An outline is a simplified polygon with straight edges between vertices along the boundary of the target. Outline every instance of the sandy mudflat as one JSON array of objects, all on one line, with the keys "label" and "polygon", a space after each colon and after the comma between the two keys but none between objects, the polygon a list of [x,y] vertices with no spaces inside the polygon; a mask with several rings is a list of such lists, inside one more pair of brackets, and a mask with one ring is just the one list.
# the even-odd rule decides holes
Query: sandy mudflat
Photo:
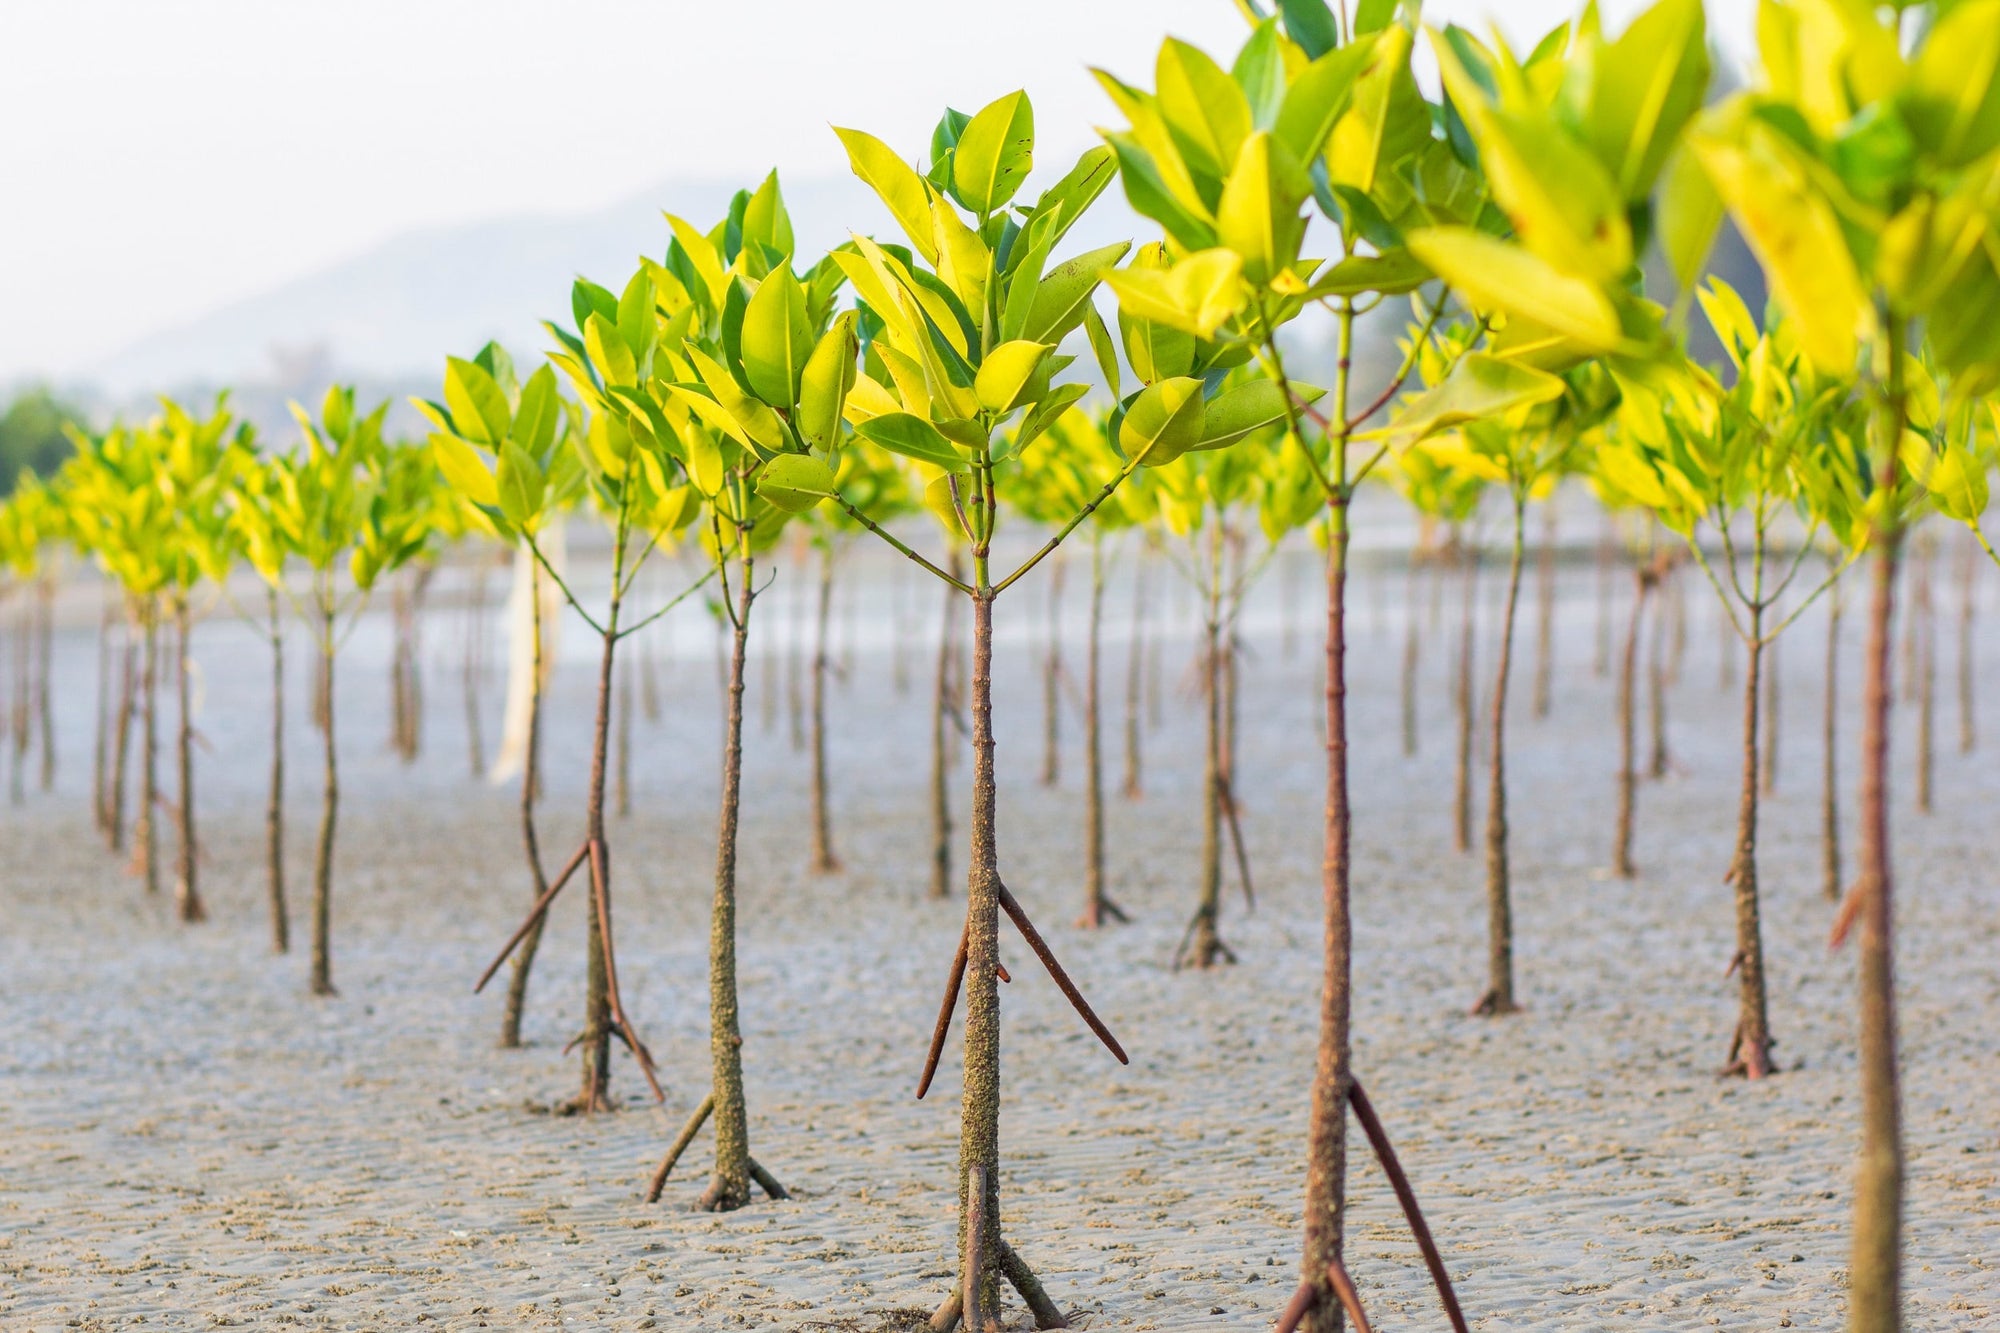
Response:
[{"label": "sandy mudflat", "polygon": [[[0,1328],[733,1328],[900,1327],[888,1313],[935,1305],[952,1273],[956,1044],[929,1102],[909,1096],[959,923],[957,906],[924,903],[924,663],[899,697],[883,635],[864,636],[833,699],[841,877],[806,877],[803,769],[753,696],[743,891],[743,1003],[754,1151],[797,1195],[723,1217],[688,1214],[709,1148],[702,1139],[657,1206],[639,1197],[666,1134],[621,1054],[618,1116],[557,1120],[526,1108],[568,1095],[582,972],[581,900],[565,900],[539,963],[524,1052],[495,1051],[499,996],[471,997],[469,984],[525,903],[510,793],[469,783],[455,677],[456,617],[431,624],[427,751],[412,769],[387,754],[382,637],[371,624],[344,658],[339,711],[347,761],[332,1002],[306,997],[304,957],[267,953],[259,853],[265,657],[253,636],[220,620],[200,630],[208,926],[182,928],[96,845],[85,813],[92,636],[80,625],[60,643],[64,752],[58,792],[0,813]],[[1757,1086],[1715,1081],[1733,1019],[1728,889],[1737,701],[1717,691],[1713,622],[1692,586],[1692,644],[1671,705],[1677,776],[1642,790],[1637,883],[1604,879],[1613,759],[1610,682],[1591,676],[1589,575],[1569,581],[1554,716],[1538,723],[1517,694],[1514,759],[1518,956],[1528,1013],[1496,1023],[1462,1016],[1482,986],[1484,917],[1478,863],[1449,849],[1450,739],[1442,627],[1426,641],[1423,753],[1405,761],[1397,749],[1400,574],[1362,591],[1355,630],[1359,1068],[1403,1153],[1478,1329],[1840,1328],[1856,1121],[1852,955],[1828,956],[1816,865],[1818,617],[1787,643],[1780,792],[1769,805],[1763,865],[1781,1076]],[[1039,690],[1028,667],[1032,602],[1004,613],[1017,680],[1000,693],[1006,874],[1134,1056],[1121,1070],[1083,1030],[1017,940],[1008,939],[1004,1211],[1009,1235],[1081,1326],[1110,1330],[1264,1329],[1294,1285],[1301,1153],[1318,968],[1319,773],[1309,600],[1288,655],[1274,575],[1250,622],[1242,788],[1260,895],[1254,916],[1232,891],[1223,929],[1244,963],[1204,976],[1166,969],[1195,887],[1199,730],[1178,693],[1187,635],[1166,653],[1166,725],[1147,732],[1148,796],[1112,806],[1114,888],[1136,923],[1092,937],[1074,930],[1082,764],[1070,716],[1061,788],[1039,787]],[[1960,757],[1947,690],[1938,813],[1920,821],[1908,802],[1909,708],[1899,710],[1898,826],[1909,1174],[1908,1327],[1934,1331],[2000,1327],[2000,927],[1995,908],[1997,699],[1985,750]],[[684,617],[662,675],[666,717],[636,726],[634,814],[614,831],[626,1000],[665,1071],[674,1122],[706,1091],[705,918],[713,842],[716,680],[706,629]],[[1380,1328],[1443,1328],[1381,1173],[1357,1157],[1352,1264]],[[547,842],[558,861],[579,833],[588,670],[559,677]],[[303,713],[292,727],[294,892],[302,897],[318,782]],[[1124,596],[1114,592],[1109,671],[1122,682]],[[789,631],[783,591],[765,603],[774,644]],[[874,611],[895,602],[875,573]]]}]

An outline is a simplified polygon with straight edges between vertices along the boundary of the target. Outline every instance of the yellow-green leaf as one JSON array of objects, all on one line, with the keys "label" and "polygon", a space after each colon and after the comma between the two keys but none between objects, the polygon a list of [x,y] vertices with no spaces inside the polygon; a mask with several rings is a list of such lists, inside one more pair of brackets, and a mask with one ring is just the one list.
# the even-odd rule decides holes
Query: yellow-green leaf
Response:
[{"label": "yellow-green leaf", "polygon": [[1026,93],[1017,91],[1001,97],[974,115],[961,133],[953,156],[952,181],[956,194],[972,212],[985,216],[1003,207],[1018,190],[1031,170],[1034,136],[1033,111]]},{"label": "yellow-green leaf", "polygon": [[975,380],[974,391],[980,406],[989,412],[1006,413],[1021,405],[1023,395],[1029,388],[1037,372],[1053,349],[1052,345],[1026,340],[1015,340],[993,348],[983,359]]},{"label": "yellow-green leaf", "polygon": [[1412,254],[1480,310],[1518,313],[1592,350],[1610,352],[1621,344],[1620,321],[1611,301],[1597,285],[1559,271],[1535,254],[1466,227],[1441,227],[1409,233],[1406,242]]}]

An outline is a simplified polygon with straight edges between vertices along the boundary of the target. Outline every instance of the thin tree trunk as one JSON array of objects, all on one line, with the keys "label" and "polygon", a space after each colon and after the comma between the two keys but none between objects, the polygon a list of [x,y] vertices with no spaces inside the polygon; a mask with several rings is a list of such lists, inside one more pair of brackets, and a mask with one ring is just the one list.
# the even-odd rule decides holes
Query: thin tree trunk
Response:
[{"label": "thin tree trunk", "polygon": [[156,815],[159,798],[157,781],[158,731],[158,611],[156,605],[149,603],[144,610],[144,639],[141,690],[144,712],[142,728],[140,802],[135,833],[140,870],[148,895],[160,891]]},{"label": "thin tree trunk", "polygon": [[132,724],[138,696],[137,683],[138,645],[133,641],[129,615],[121,631],[120,669],[120,689],[107,811],[109,845],[114,854],[124,851],[126,825],[126,788]]},{"label": "thin tree trunk", "polygon": [[1667,743],[1666,706],[1667,669],[1666,664],[1668,597],[1664,588],[1673,585],[1670,577],[1660,595],[1654,599],[1652,632],[1648,650],[1648,705],[1650,748],[1647,771],[1652,780],[1663,780],[1670,770],[1670,756]]},{"label": "thin tree trunk", "polygon": [[[737,1210],[749,1201],[751,1184],[736,965],[736,866],[741,777],[744,678],[750,617],[754,598],[754,560],[746,553],[740,560],[741,577],[733,628],[716,867],[710,938],[710,984],[713,1121],[715,1152],[713,1176],[696,1207],[714,1212]],[[824,640],[815,661],[815,675],[823,679]],[[823,566],[822,609],[830,587]]]},{"label": "thin tree trunk", "polygon": [[1859,793],[1856,902],[1859,931],[1860,1078],[1862,1094],[1862,1147],[1856,1173],[1853,1246],[1850,1266],[1849,1327],[1852,1333],[1893,1333],[1901,1327],[1900,1252],[1903,1177],[1893,959],[1893,910],[1888,783],[1892,624],[1901,531],[1878,532],[1872,544],[1873,583],[1862,701],[1863,728]]},{"label": "thin tree trunk", "polygon": [[1056,786],[1060,779],[1060,692],[1062,671],[1061,652],[1061,603],[1065,577],[1065,555],[1059,549],[1051,561],[1053,567],[1046,604],[1047,620],[1043,684],[1044,706],[1044,748],[1041,781],[1043,786]]},{"label": "thin tree trunk", "polygon": [[1404,610],[1405,632],[1401,675],[1399,683],[1402,755],[1407,758],[1416,756],[1418,750],[1418,676],[1420,664],[1420,624],[1417,610],[1419,573],[1422,563],[1422,549],[1414,544],[1410,550],[1406,584],[1407,593]]},{"label": "thin tree trunk", "polygon": [[813,656],[811,666],[811,737],[812,757],[811,780],[812,839],[810,867],[814,874],[838,873],[842,865],[834,847],[831,829],[828,786],[826,694],[829,667],[828,630],[834,587],[834,553],[830,539],[821,547]]},{"label": "thin tree trunk", "polygon": [[1203,836],[1198,901],[1185,944],[1173,965],[1208,969],[1222,962],[1235,962],[1235,956],[1218,934],[1222,871],[1223,729],[1224,724],[1222,616],[1223,540],[1222,516],[1211,515],[1208,585],[1201,590],[1204,600],[1202,670],[1205,717],[1205,744],[1202,817]]},{"label": "thin tree trunk", "polygon": [[1524,558],[1525,528],[1525,495],[1517,495],[1514,500],[1512,543],[1490,720],[1489,798],[1485,831],[1489,942],[1489,985],[1473,1009],[1479,1014],[1494,1016],[1517,1012],[1513,968],[1513,944],[1505,766],[1505,719],[1510,680],[1512,647]]},{"label": "thin tree trunk", "polygon": [[1086,833],[1085,904],[1078,925],[1089,930],[1099,928],[1107,915],[1123,916],[1107,897],[1105,869],[1105,822],[1100,695],[1100,648],[1104,577],[1101,530],[1093,524],[1091,532],[1091,591],[1089,609],[1085,693]]},{"label": "thin tree trunk", "polygon": [[[954,649],[957,590],[945,585],[932,712],[932,767],[930,788],[933,838],[930,898],[937,900],[949,898],[952,863],[950,840],[952,832],[949,802],[950,733],[954,690]],[[955,580],[961,577],[962,564],[955,548],[950,553],[948,571]]]},{"label": "thin tree trunk", "polygon": [[1718,602],[1716,611],[1718,643],[1720,649],[1718,683],[1719,691],[1727,693],[1735,687],[1735,651],[1739,641],[1729,622],[1726,609]]},{"label": "thin tree trunk", "polygon": [[1553,495],[1543,503],[1543,527],[1537,554],[1538,603],[1537,608],[1537,651],[1534,676],[1533,714],[1537,719],[1546,718],[1551,710],[1554,660],[1554,628],[1557,587],[1557,516],[1556,501]]},{"label": "thin tree trunk", "polygon": [[322,812],[314,868],[313,925],[310,990],[316,997],[337,995],[331,976],[330,941],[332,873],[339,798],[335,716],[335,693],[336,613],[330,572],[320,574],[319,678],[323,743],[323,787]]},{"label": "thin tree trunk", "polygon": [[[571,1113],[587,1114],[614,1109],[609,1095],[611,1022],[609,970],[607,966],[604,934],[606,926],[596,892],[589,899],[586,951],[586,1001],[584,1026],[578,1042],[581,1056],[579,1093],[563,1109]],[[609,774],[610,725],[613,697],[618,599],[615,587],[622,576],[622,549],[615,560],[614,592],[602,639],[587,810],[587,845],[601,849],[601,860],[590,868],[593,875],[606,881],[592,885],[610,902],[610,864],[605,826],[606,787]]]},{"label": "thin tree trunk", "polygon": [[274,952],[282,954],[289,951],[289,924],[286,900],[284,841],[284,686],[283,625],[277,588],[267,587],[268,636],[272,659],[271,760],[265,822],[266,830],[267,894]]},{"label": "thin tree trunk", "polygon": [[[534,809],[540,793],[539,780],[544,645],[541,573],[539,561],[530,564],[531,648],[527,729],[519,802],[524,852],[530,872],[533,902],[539,902],[549,888],[541,858]],[[521,1047],[521,1030],[528,984],[547,918],[546,913],[537,917],[517,948],[512,963],[499,1044],[504,1050]]]},{"label": "thin tree trunk", "polygon": [[1455,696],[1458,730],[1454,793],[1454,848],[1460,853],[1470,852],[1473,842],[1472,762],[1474,741],[1475,711],[1473,676],[1474,612],[1478,559],[1475,547],[1467,541],[1460,548],[1463,576],[1463,598]]},{"label": "thin tree trunk", "polygon": [[1756,592],[1748,608],[1747,660],[1742,709],[1742,773],[1736,848],[1728,879],[1734,890],[1737,950],[1731,964],[1739,979],[1739,1020],[1723,1072],[1758,1079],[1773,1072],[1761,928],[1756,855],[1760,777],[1758,745],[1759,699],[1768,645],[1763,636],[1761,574],[1763,533],[1758,533]]},{"label": "thin tree trunk", "polygon": [[[1302,1266],[1304,1278],[1317,1292],[1306,1333],[1338,1333],[1342,1320],[1337,1303],[1328,1299],[1327,1272],[1343,1253],[1345,1232],[1346,1132],[1350,1068],[1351,967],[1350,858],[1345,618],[1349,535],[1344,465],[1336,475],[1341,488],[1329,502],[1324,715],[1327,763],[1322,882],[1324,905],[1323,976],[1320,996],[1318,1041],[1309,1115]],[[1340,353],[1344,363],[1351,350],[1351,327],[1343,322]],[[1344,411],[1344,392],[1336,395],[1336,411]]]},{"label": "thin tree trunk", "polygon": [[1620,765],[1618,777],[1618,804],[1614,838],[1612,865],[1614,875],[1628,880],[1637,874],[1631,853],[1636,793],[1636,724],[1635,719],[1636,671],[1640,629],[1647,600],[1655,581],[1655,572],[1649,567],[1641,567],[1637,572],[1634,600],[1623,649],[1618,698],[1620,741]]},{"label": "thin tree trunk", "polygon": [[1823,892],[1828,901],[1838,901],[1843,888],[1837,760],[1839,649],[1842,609],[1840,585],[1837,581],[1829,591],[1822,728],[1823,738],[1822,845]]},{"label": "thin tree trunk", "polygon": [[1137,800],[1143,796],[1141,736],[1141,713],[1147,620],[1149,610],[1147,592],[1150,561],[1143,550],[1135,557],[1132,622],[1128,645],[1123,727],[1124,771],[1121,791],[1126,800]]},{"label": "thin tree trunk", "polygon": [[[973,597],[973,649],[971,693],[974,763],[972,816],[967,887],[964,1065],[958,1181],[960,1194],[960,1252],[965,1256],[958,1289],[976,1286],[984,1309],[995,1309],[1001,1215],[999,1206],[1000,1024],[998,985],[998,936],[997,793],[992,702],[993,601],[982,556],[977,562],[977,591]],[[973,1210],[969,1193],[976,1170],[985,1195],[980,1208],[987,1240],[983,1253],[972,1253],[965,1242]]]},{"label": "thin tree trunk", "polygon": [[207,915],[198,890],[198,848],[196,832],[190,674],[190,645],[191,617],[185,597],[175,603],[176,643],[178,654],[176,685],[178,709],[177,761],[179,797],[178,820],[179,840],[175,900],[181,922],[200,923]]}]

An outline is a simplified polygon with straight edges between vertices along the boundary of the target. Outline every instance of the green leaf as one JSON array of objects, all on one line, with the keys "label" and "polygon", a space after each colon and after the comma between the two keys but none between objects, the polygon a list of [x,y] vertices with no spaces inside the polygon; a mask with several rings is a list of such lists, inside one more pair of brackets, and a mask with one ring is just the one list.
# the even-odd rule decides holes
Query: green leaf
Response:
[{"label": "green leaf", "polygon": [[930,421],[906,412],[880,414],[860,423],[855,427],[859,434],[890,451],[955,472],[966,472],[971,469],[967,456],[952,444]]},{"label": "green leaf", "polygon": [[1083,318],[1083,308],[1106,273],[1121,260],[1130,248],[1130,242],[1118,242],[1076,256],[1057,265],[1042,277],[1022,329],[1021,336],[1029,341],[1056,344],[1076,328]]},{"label": "green leaf", "polygon": [[1309,178],[1287,149],[1269,133],[1258,131],[1245,138],[1230,170],[1216,214],[1219,241],[1242,258],[1242,275],[1247,282],[1262,286],[1289,269],[1296,259],[1306,223],[1298,210],[1311,191]]},{"label": "green leaf", "polygon": [[1121,131],[1105,135],[1118,160],[1121,179],[1130,205],[1139,214],[1159,224],[1176,244],[1189,251],[1211,248],[1217,243],[1211,220],[1192,210],[1169,185],[1154,159],[1133,135]]},{"label": "green leaf", "polygon": [[952,167],[954,194],[969,210],[983,217],[1001,208],[1013,197],[1030,172],[1034,139],[1033,113],[1027,94],[1017,90],[995,101],[975,114],[959,136]]},{"label": "green leaf", "polygon": [[510,523],[522,530],[529,529],[540,515],[544,492],[544,478],[538,465],[524,450],[510,441],[501,447],[496,484],[499,507]]},{"label": "green leaf", "polygon": [[[457,433],[479,444],[496,446],[507,437],[510,417],[506,397],[489,373],[475,363],[455,357],[448,357],[444,386],[446,401]],[[337,428],[333,414],[322,411],[329,433],[337,441],[349,435],[349,429]],[[351,405],[342,415],[342,420],[351,419]],[[329,395],[329,407],[335,402]]]},{"label": "green leaf", "polygon": [[[1022,223],[1022,234],[1025,238],[1045,217],[1048,221],[1040,242],[1044,255],[1055,246],[1106,188],[1116,174],[1116,156],[1109,145],[1097,145],[1085,151],[1066,175],[1042,193],[1029,215]],[[1010,274],[1018,267],[1026,252],[1018,244],[1009,254],[1003,272]]]},{"label": "green leaf", "polygon": [[613,324],[594,311],[585,322],[584,341],[590,360],[609,387],[634,387],[637,383],[637,363],[630,349]]},{"label": "green leaf", "polygon": [[1616,41],[1598,47],[1589,68],[1589,103],[1579,122],[1624,200],[1634,204],[1646,198],[1687,122],[1700,110],[1710,75],[1702,0],[1658,0],[1638,15]]},{"label": "green leaf", "polygon": [[1608,297],[1596,285],[1563,273],[1529,251],[1464,227],[1442,227],[1410,233],[1406,239],[1411,253],[1479,309],[1521,315],[1597,352],[1617,350],[1622,340],[1619,318]]},{"label": "green leaf", "polygon": [[1086,301],[1084,312],[1084,324],[1089,342],[1101,373],[1114,401],[1123,399],[1120,370],[1115,343],[1107,327],[1098,312],[1094,303]]},{"label": "green leaf", "polygon": [[1692,291],[1706,265],[1724,214],[1722,200],[1692,152],[1678,150],[1668,162],[1656,212],[1656,227],[1660,248],[1681,291]]},{"label": "green leaf", "polygon": [[538,460],[547,452],[554,439],[561,413],[561,403],[553,370],[546,363],[536,369],[522,386],[518,405],[509,439]]},{"label": "green leaf", "polygon": [[1373,50],[1373,42],[1360,42],[1319,56],[1294,78],[1286,92],[1273,132],[1300,163],[1311,163],[1323,153],[1328,136],[1350,105],[1355,81]]},{"label": "green leaf", "polygon": [[788,267],[773,270],[750,297],[744,314],[741,341],[744,371],[753,392],[770,405],[789,409],[797,400],[799,380],[812,349],[812,332],[807,311],[805,291]]},{"label": "green leaf", "polygon": [[777,171],[773,170],[746,202],[741,222],[743,240],[760,244],[779,255],[789,257],[795,250],[794,230],[782,198]]},{"label": "green leaf", "polygon": [[1283,19],[1288,36],[1304,50],[1309,58],[1318,58],[1338,45],[1339,33],[1337,23],[1325,0],[1279,0],[1278,11]]},{"label": "green leaf", "polygon": [[1031,388],[1037,372],[1053,349],[1053,345],[1029,340],[1015,340],[996,347],[985,356],[977,373],[974,388],[980,406],[990,412],[1004,414],[1022,405],[1023,395]]},{"label": "green leaf", "polygon": [[658,336],[655,289],[644,267],[633,274],[620,300],[617,316],[618,330],[641,368],[647,367]]},{"label": "green leaf", "polygon": [[1947,167],[1965,166],[2000,146],[2000,1],[1972,0],[1942,13],[1911,64],[1909,84],[1902,96],[1904,118],[1920,142]]},{"label": "green leaf", "polygon": [[1791,316],[1799,344],[1815,367],[1825,373],[1844,376],[1854,370],[1863,331],[1870,326],[1872,315],[1868,294],[1833,208],[1812,181],[1796,150],[1760,119],[1726,115],[1717,124],[1704,124],[1690,138],[1693,148],[1763,268],[1776,301]]},{"label": "green leaf", "polygon": [[882,141],[862,131],[836,128],[835,132],[846,149],[853,172],[880,197],[919,254],[935,266],[937,259],[927,188],[914,169]]},{"label": "green leaf", "polygon": [[1367,433],[1366,438],[1421,439],[1438,431],[1468,422],[1496,419],[1517,409],[1556,400],[1566,391],[1561,378],[1514,361],[1476,352],[1464,355],[1442,382],[1425,391],[1398,413],[1388,426]]},{"label": "green leaf", "polygon": [[1241,309],[1249,296],[1242,280],[1242,259],[1233,249],[1215,248],[1187,256],[1168,269],[1125,268],[1108,272],[1104,279],[1119,299],[1121,307],[1137,317],[1158,322],[1208,340]]},{"label": "green leaf", "polygon": [[664,214],[674,237],[688,257],[706,290],[705,295],[710,305],[717,310],[721,308],[729,282],[716,249],[707,237],[686,221],[672,214]]},{"label": "green leaf", "polygon": [[1511,222],[1517,240],[1559,270],[1602,284],[1619,279],[1632,262],[1633,250],[1624,201],[1615,183],[1594,157],[1551,120],[1491,111],[1473,116],[1471,125],[1495,201]]},{"label": "green leaf", "polygon": [[1119,425],[1119,447],[1127,459],[1139,458],[1141,466],[1158,467],[1170,463],[1195,446],[1202,436],[1205,413],[1201,380],[1190,377],[1175,377],[1149,386],[1134,397]]},{"label": "green leaf", "polygon": [[1399,294],[1414,290],[1430,279],[1431,272],[1405,249],[1395,249],[1379,255],[1354,255],[1340,261],[1317,275],[1305,294],[1307,300],[1375,293]]},{"label": "green leaf", "polygon": [[440,432],[431,435],[429,441],[440,472],[456,491],[475,504],[487,508],[497,508],[499,499],[496,481],[475,448],[463,439]]},{"label": "green leaf", "polygon": [[1156,65],[1158,107],[1174,143],[1198,183],[1203,176],[1219,184],[1237,160],[1242,144],[1252,131],[1252,116],[1244,92],[1218,64],[1196,47],[1169,37],[1161,46]]},{"label": "green leaf", "polygon": [[[1224,391],[1207,404],[1201,434],[1193,449],[1208,450],[1225,447],[1260,429],[1287,420],[1287,412],[1283,388],[1273,380],[1260,378]],[[1309,405],[1324,395],[1325,390],[1313,386],[1295,383],[1291,386],[1300,403]]]},{"label": "green leaf", "polygon": [[794,420],[800,434],[809,444],[822,449],[831,448],[837,439],[846,398],[856,380],[859,343],[857,331],[858,313],[850,310],[838,317],[816,344],[806,364],[801,379],[798,411]]},{"label": "green leaf", "polygon": [[756,483],[756,493],[786,513],[803,513],[834,493],[835,471],[826,461],[811,455],[786,453],[772,458],[760,470]]}]

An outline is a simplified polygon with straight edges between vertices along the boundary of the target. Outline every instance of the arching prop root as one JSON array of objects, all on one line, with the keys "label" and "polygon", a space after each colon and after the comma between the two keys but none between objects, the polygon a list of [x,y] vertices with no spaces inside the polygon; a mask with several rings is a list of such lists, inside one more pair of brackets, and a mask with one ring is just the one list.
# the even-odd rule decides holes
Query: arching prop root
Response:
[{"label": "arching prop root", "polygon": [[[1070,1328],[1068,1319],[1049,1297],[1034,1273],[1006,1241],[1000,1240],[998,1262],[1001,1275],[1012,1285],[1028,1307],[1038,1330]],[[933,1314],[928,1325],[932,1333],[949,1333],[962,1322],[965,1305],[965,1290],[952,1292]]]},{"label": "arching prop root", "polygon": [[557,895],[589,855],[591,845],[586,842],[574,855],[533,906],[527,916],[481,975],[474,987],[474,994],[480,993],[493,976],[529,933],[543,918]]},{"label": "arching prop root", "polygon": [[[1360,1082],[1350,1078],[1348,1101],[1395,1193],[1454,1332],[1467,1333],[1467,1325],[1445,1265],[1407,1177],[1382,1124]],[[1357,1289],[1338,1258],[1330,1264],[1326,1281],[1359,1333],[1370,1333],[1371,1327],[1362,1308]],[[1273,1333],[1292,1333],[1320,1298],[1318,1286],[1303,1281],[1281,1314]]]},{"label": "arching prop root", "polygon": [[1214,965],[1218,959],[1234,966],[1238,961],[1237,956],[1218,935],[1210,941],[1215,954],[1205,959],[1191,958],[1191,948],[1197,929],[1202,923],[1204,911],[1198,908],[1187,925],[1173,955],[1170,971],[1177,972],[1184,966],[1190,965],[1205,969]]},{"label": "arching prop root", "polygon": [[[700,1103],[679,1132],[650,1181],[644,1200],[649,1203],[658,1201],[671,1171],[712,1114],[714,1106],[714,1096],[711,1091]],[[753,1158],[748,1161],[748,1171],[752,1181],[772,1200],[785,1200],[791,1197],[782,1184]],[[697,1211],[713,1211],[710,1193],[705,1192],[695,1206]]]},{"label": "arching prop root", "polygon": [[[1004,882],[996,884],[998,902],[1069,1002],[1120,1064],[1130,1064],[1126,1052],[1079,991],[1048,944]],[[968,933],[962,929],[916,1096],[923,1099],[934,1077],[962,986],[968,948]],[[1010,981],[1003,968],[1000,972],[1001,979]]]},{"label": "arching prop root", "polygon": [[1494,990],[1489,989],[1467,1010],[1468,1016],[1481,1017],[1496,1017],[1520,1012],[1522,1007],[1518,1003],[1510,1002],[1502,1003]]},{"label": "arching prop root", "polygon": [[1225,777],[1219,784],[1220,803],[1230,834],[1246,909],[1255,912],[1256,900],[1247,852],[1240,824],[1238,806],[1233,791],[1233,783]]}]

